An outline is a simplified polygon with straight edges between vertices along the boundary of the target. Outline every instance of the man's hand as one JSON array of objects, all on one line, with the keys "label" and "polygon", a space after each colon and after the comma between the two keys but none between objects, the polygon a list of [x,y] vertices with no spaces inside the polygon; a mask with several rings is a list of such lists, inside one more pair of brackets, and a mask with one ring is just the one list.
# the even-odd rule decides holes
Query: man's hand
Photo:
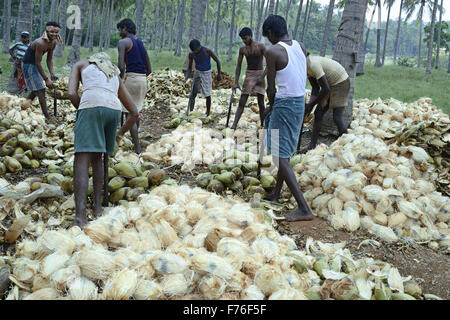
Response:
[{"label": "man's hand", "polygon": [[222,80],[221,73],[222,72],[218,72],[217,77],[217,81],[221,82],[220,81]]},{"label": "man's hand", "polygon": [[232,87],[233,91],[234,90],[238,89],[241,90],[241,88],[238,82],[235,82],[233,86]]},{"label": "man's hand", "polygon": [[184,83],[187,83],[188,80],[190,75],[190,70],[186,70],[185,76]]},{"label": "man's hand", "polygon": [[58,77],[53,74],[51,74],[50,79],[53,81],[57,81],[58,79]]},{"label": "man's hand", "polygon": [[117,146],[119,146],[121,141],[123,137],[123,136],[119,131],[116,135],[116,140]]},{"label": "man's hand", "polygon": [[52,80],[48,78],[45,80],[46,87],[47,86],[49,88],[53,88],[54,85]]}]

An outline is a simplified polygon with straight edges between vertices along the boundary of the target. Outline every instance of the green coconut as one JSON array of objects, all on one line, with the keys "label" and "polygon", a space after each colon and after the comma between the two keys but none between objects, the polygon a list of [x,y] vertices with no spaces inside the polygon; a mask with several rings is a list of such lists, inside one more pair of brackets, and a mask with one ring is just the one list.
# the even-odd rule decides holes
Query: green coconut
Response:
[{"label": "green coconut", "polygon": [[262,161],[261,162],[261,166],[265,168],[267,167],[271,167],[272,164],[271,159],[270,157],[263,157]]},{"label": "green coconut", "polygon": [[232,172],[222,172],[221,174],[217,176],[217,180],[221,182],[225,185],[228,186],[234,183],[234,182],[236,178],[235,174]]},{"label": "green coconut", "polygon": [[416,298],[420,298],[422,295],[422,290],[421,288],[416,281],[412,280],[411,280],[404,282],[404,292]]},{"label": "green coconut", "polygon": [[0,149],[0,156],[9,156],[13,154],[15,150],[15,148],[11,146],[4,144]]},{"label": "green coconut", "polygon": [[253,172],[249,172],[245,175],[247,176],[255,178],[258,178],[257,171],[251,171]]},{"label": "green coconut", "polygon": [[39,145],[39,141],[35,138],[30,138],[22,134],[19,134],[17,138],[18,138],[18,145],[27,150],[40,146]]},{"label": "green coconut", "polygon": [[32,153],[32,151],[30,150],[26,150],[24,154],[26,156],[30,159],[32,159],[33,158]]},{"label": "green coconut", "polygon": [[132,179],[128,181],[128,186],[134,189],[137,188],[141,188],[145,189],[148,188],[149,185],[148,178],[144,176],[145,177],[140,176],[142,177],[137,177]]},{"label": "green coconut", "polygon": [[69,162],[71,163],[67,163],[64,167],[64,171],[63,172],[64,176],[69,176],[73,177],[74,168],[73,167],[73,162]]},{"label": "green coconut", "polygon": [[236,180],[240,180],[242,179],[244,175],[241,169],[239,168],[234,168],[230,171],[235,174],[235,178]]},{"label": "green coconut", "polygon": [[2,175],[6,173],[7,169],[4,163],[0,162],[0,175]]},{"label": "green coconut", "polygon": [[31,168],[36,169],[38,169],[40,166],[40,164],[38,160],[34,159],[33,159],[29,162],[31,162]]},{"label": "green coconut", "polygon": [[132,189],[128,191],[126,195],[126,199],[129,201],[136,201],[139,196],[140,195],[145,193],[145,190],[142,188],[135,188],[137,189]]},{"label": "green coconut", "polygon": [[182,120],[181,118],[175,118],[170,121],[170,126],[171,128],[175,128],[179,126]]},{"label": "green coconut", "polygon": [[12,124],[10,127],[10,129],[14,129],[18,131],[20,133],[25,133],[25,129],[22,125],[15,123],[16,124]]},{"label": "green coconut", "polygon": [[18,154],[22,154],[22,155],[26,152],[22,149],[24,148],[18,147],[14,150],[13,156],[17,155]]},{"label": "green coconut", "polygon": [[207,173],[203,173],[198,175],[196,178],[196,182],[197,186],[201,187],[202,188],[206,188],[208,185],[212,177],[212,174],[208,172]]},{"label": "green coconut", "polygon": [[249,186],[246,188],[246,192],[251,193],[249,194],[254,194],[258,193],[262,195],[263,197],[266,194],[265,189],[260,186]]},{"label": "green coconut", "polygon": [[17,147],[18,143],[18,141],[17,137],[13,137],[9,139],[5,144],[14,148]]},{"label": "green coconut", "polygon": [[227,165],[226,167],[225,163],[220,163],[218,166],[218,170],[220,171],[216,173],[221,173],[223,171],[227,171]]},{"label": "green coconut", "polygon": [[136,171],[134,167],[131,162],[126,161],[122,161],[114,165],[113,169],[121,176],[127,178],[135,178],[137,175]]},{"label": "green coconut", "polygon": [[170,185],[178,185],[177,181],[174,179],[170,179],[172,178],[168,179],[167,179],[161,182],[161,184]]},{"label": "green coconut", "polygon": [[156,186],[162,184],[160,183],[166,179],[167,179],[167,175],[165,171],[161,169],[153,169],[148,171],[147,176],[148,181],[152,186]]},{"label": "green coconut", "polygon": [[113,203],[116,203],[125,198],[128,191],[132,189],[128,187],[122,187],[124,188],[120,188],[114,192],[109,196],[109,200]]},{"label": "green coconut", "polygon": [[4,127],[4,128],[8,129],[15,123],[11,120],[6,118],[3,118],[0,122],[0,126]]},{"label": "green coconut", "polygon": [[417,300],[414,297],[408,294],[399,292],[394,292],[396,293],[392,293],[392,300]]},{"label": "green coconut", "polygon": [[229,159],[225,161],[225,167],[227,171],[231,171],[234,168],[242,168],[243,163],[242,162],[241,160],[237,159]]},{"label": "green coconut", "polygon": [[392,292],[390,288],[386,286],[382,283],[380,287],[381,288],[375,288],[374,293],[375,299],[378,300],[390,300],[392,296]]},{"label": "green coconut", "polygon": [[53,164],[49,164],[48,167],[49,174],[50,173],[60,173],[60,167],[57,165]]},{"label": "green coconut", "polygon": [[232,137],[234,133],[234,132],[235,131],[230,128],[226,128],[222,130],[222,135],[225,137]]},{"label": "green coconut", "polygon": [[243,187],[242,183],[240,181],[236,181],[229,187],[230,189],[231,190],[235,192],[242,192],[244,188]]},{"label": "green coconut", "polygon": [[212,192],[221,193],[224,191],[225,187],[223,183],[216,179],[212,179],[208,185],[207,188],[208,191]]},{"label": "green coconut", "polygon": [[267,175],[263,176],[261,176],[260,183],[261,181],[261,186],[266,189],[272,189],[274,188],[276,184],[276,180],[273,176]]},{"label": "green coconut", "polygon": [[352,283],[351,287],[347,290],[342,293],[341,295],[336,297],[336,300],[355,300],[359,298],[359,291],[357,287]]},{"label": "green coconut", "polygon": [[329,269],[328,260],[326,257],[321,257],[323,258],[320,258],[314,263],[313,268],[316,273],[322,278],[324,278],[323,274],[323,270],[328,269]]},{"label": "green coconut", "polygon": [[15,159],[19,161],[22,166],[22,167],[27,168],[31,168],[31,161],[26,155],[22,154],[17,154],[13,156]]},{"label": "green coconut", "polygon": [[252,162],[248,163],[244,163],[242,167],[242,170],[246,173],[252,172],[253,171],[257,171],[258,166],[256,162]]},{"label": "green coconut", "polygon": [[133,146],[133,144],[131,140],[126,137],[123,137],[121,143],[122,143],[122,147],[125,149],[131,149]]},{"label": "green coconut", "polygon": [[8,129],[0,134],[0,143],[4,143],[8,141],[10,139],[18,136],[19,132],[17,129]]},{"label": "green coconut", "polygon": [[116,176],[109,181],[108,186],[108,190],[111,192],[113,192],[126,185],[126,179],[120,176]]},{"label": "green coconut", "polygon": [[38,159],[44,159],[46,154],[48,150],[48,149],[41,147],[33,147],[32,150],[33,158]]},{"label": "green coconut", "polygon": [[5,156],[3,161],[5,165],[9,172],[16,173],[22,170],[22,166],[18,160],[12,157],[6,156]]},{"label": "green coconut", "polygon": [[56,185],[60,186],[63,180],[64,180],[64,176],[62,174],[58,173],[49,173],[46,177],[47,182],[52,185]]},{"label": "green coconut", "polygon": [[218,165],[216,164],[209,164],[208,166],[208,170],[213,174],[220,173],[220,170]]},{"label": "green coconut", "polygon": [[296,271],[301,274],[302,273],[308,269],[306,265],[303,261],[298,260],[294,260],[294,262],[293,266]]},{"label": "green coconut", "polygon": [[159,169],[159,166],[156,164],[152,162],[144,162],[142,165],[142,169],[145,170]]},{"label": "green coconut", "polygon": [[242,179],[242,183],[244,187],[245,188],[246,188],[250,186],[258,186],[260,185],[260,181],[256,178],[254,177],[246,176]]},{"label": "green coconut", "polygon": [[45,153],[45,157],[46,159],[57,160],[59,157],[54,150],[49,150]]},{"label": "green coconut", "polygon": [[69,193],[73,193],[73,178],[71,177],[66,177],[62,180],[61,184],[61,188],[65,191]]},{"label": "green coconut", "polygon": [[117,176],[118,175],[116,171],[113,168],[109,167],[108,170],[108,178],[111,179]]},{"label": "green coconut", "polygon": [[301,162],[303,155],[299,154],[294,156],[290,159],[290,163],[291,167],[293,167],[299,163]]},{"label": "green coconut", "polygon": [[319,293],[317,292],[306,292],[305,295],[309,300],[321,300],[321,297]]}]

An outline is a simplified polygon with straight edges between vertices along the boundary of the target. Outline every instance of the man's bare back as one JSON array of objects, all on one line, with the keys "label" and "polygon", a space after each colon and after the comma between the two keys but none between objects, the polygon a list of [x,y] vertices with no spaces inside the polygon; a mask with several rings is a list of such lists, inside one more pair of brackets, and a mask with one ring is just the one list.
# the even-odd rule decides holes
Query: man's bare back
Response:
[{"label": "man's bare back", "polygon": [[240,48],[240,49],[246,58],[247,62],[247,69],[250,70],[262,70],[263,68],[263,59],[265,51],[265,46],[261,43],[254,41],[253,40],[250,46],[244,46]]}]

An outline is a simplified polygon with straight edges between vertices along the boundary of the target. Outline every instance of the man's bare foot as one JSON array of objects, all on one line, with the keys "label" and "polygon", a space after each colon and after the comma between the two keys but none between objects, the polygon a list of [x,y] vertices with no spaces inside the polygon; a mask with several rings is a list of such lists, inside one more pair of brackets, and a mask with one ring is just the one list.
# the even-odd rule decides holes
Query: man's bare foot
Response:
[{"label": "man's bare foot", "polygon": [[87,217],[82,219],[83,218],[76,217],[74,221],[70,224],[69,229],[73,227],[73,226],[77,226],[81,228],[79,229],[83,229],[88,223]]},{"label": "man's bare foot", "polygon": [[297,208],[297,209],[291,212],[286,215],[285,216],[287,222],[302,221],[309,221],[313,219],[313,215],[310,213],[306,213],[303,211]]},{"label": "man's bare foot", "polygon": [[279,202],[280,195],[275,193],[276,192],[274,192],[270,194],[263,198],[263,199],[268,201],[280,203]]}]

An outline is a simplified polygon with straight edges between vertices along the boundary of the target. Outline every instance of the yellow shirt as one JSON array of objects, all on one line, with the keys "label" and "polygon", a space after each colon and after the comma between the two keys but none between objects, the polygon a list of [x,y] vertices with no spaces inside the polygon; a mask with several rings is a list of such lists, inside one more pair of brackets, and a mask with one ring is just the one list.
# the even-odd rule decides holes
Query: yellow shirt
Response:
[{"label": "yellow shirt", "polygon": [[330,87],[336,85],[340,83],[348,78],[348,74],[344,68],[341,64],[331,59],[319,56],[313,56],[309,55],[307,58],[307,73],[308,77],[312,77],[316,79],[319,79],[325,75],[326,75],[328,83]]}]

